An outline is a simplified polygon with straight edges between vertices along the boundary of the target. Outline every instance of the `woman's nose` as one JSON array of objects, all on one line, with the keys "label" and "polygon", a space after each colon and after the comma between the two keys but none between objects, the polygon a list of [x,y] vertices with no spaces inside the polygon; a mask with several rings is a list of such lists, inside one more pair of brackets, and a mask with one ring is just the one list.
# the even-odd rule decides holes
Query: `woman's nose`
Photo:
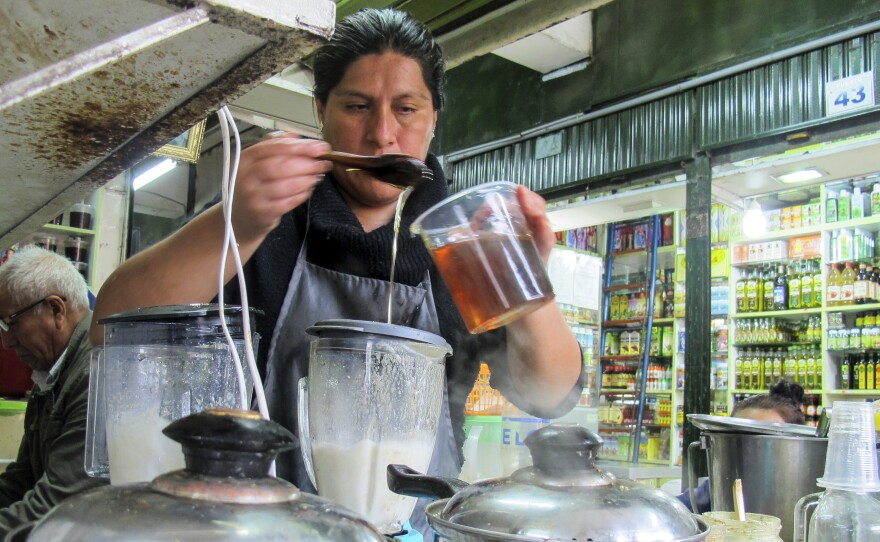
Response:
[{"label": "woman's nose", "polygon": [[379,148],[385,148],[393,145],[396,141],[396,137],[398,125],[395,115],[389,109],[383,108],[375,108],[370,119],[370,124],[368,128],[368,139]]}]

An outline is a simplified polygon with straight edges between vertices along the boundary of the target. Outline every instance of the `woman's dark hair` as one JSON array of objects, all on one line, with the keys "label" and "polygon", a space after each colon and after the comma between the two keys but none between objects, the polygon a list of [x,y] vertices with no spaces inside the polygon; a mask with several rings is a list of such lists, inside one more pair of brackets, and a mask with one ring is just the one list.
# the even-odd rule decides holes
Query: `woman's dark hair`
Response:
[{"label": "woman's dark hair", "polygon": [[777,412],[786,423],[805,424],[805,417],[801,407],[804,397],[804,388],[798,384],[781,378],[770,389],[768,394],[755,395],[736,403],[730,416],[736,416],[738,412],[750,409],[772,410]]},{"label": "woman's dark hair", "polygon": [[394,52],[413,59],[419,63],[426,86],[430,89],[434,110],[442,110],[445,81],[445,64],[442,51],[427,27],[408,13],[398,10],[365,8],[344,18],[336,27],[335,32],[328,42],[317,50],[314,60],[314,96],[320,102],[325,105],[329,94],[339,83],[350,65],[364,55]]}]

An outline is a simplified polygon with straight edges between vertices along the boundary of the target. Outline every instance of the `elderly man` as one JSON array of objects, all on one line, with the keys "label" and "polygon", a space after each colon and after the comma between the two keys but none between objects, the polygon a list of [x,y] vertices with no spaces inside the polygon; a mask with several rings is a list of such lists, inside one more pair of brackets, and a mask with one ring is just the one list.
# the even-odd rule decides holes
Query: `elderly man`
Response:
[{"label": "elderly man", "polygon": [[21,360],[32,368],[35,386],[28,402],[25,417],[25,431],[16,460],[0,476],[0,539],[14,527],[39,518],[65,498],[103,482],[86,476],[83,468],[88,389],[88,373],[91,348],[88,333],[91,318],[86,284],[71,262],[58,254],[35,247],[27,247],[0,266],[0,337],[5,348],[13,349]]}]

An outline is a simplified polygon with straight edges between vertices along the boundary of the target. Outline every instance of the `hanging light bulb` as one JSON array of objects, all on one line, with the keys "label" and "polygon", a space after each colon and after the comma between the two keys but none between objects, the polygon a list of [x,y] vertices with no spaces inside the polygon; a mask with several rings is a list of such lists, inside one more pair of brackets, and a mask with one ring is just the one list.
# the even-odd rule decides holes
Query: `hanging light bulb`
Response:
[{"label": "hanging light bulb", "polygon": [[767,220],[760,205],[757,200],[753,200],[747,207],[743,217],[743,222],[742,226],[743,232],[747,237],[757,237],[767,232]]}]

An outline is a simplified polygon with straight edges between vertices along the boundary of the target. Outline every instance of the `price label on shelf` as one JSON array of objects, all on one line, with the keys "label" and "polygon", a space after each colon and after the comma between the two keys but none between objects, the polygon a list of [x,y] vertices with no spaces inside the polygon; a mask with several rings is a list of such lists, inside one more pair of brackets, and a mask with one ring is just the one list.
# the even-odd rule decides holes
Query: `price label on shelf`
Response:
[{"label": "price label on shelf", "polygon": [[875,105],[875,82],[873,70],[828,82],[825,87],[826,91],[826,116],[837,115]]}]

